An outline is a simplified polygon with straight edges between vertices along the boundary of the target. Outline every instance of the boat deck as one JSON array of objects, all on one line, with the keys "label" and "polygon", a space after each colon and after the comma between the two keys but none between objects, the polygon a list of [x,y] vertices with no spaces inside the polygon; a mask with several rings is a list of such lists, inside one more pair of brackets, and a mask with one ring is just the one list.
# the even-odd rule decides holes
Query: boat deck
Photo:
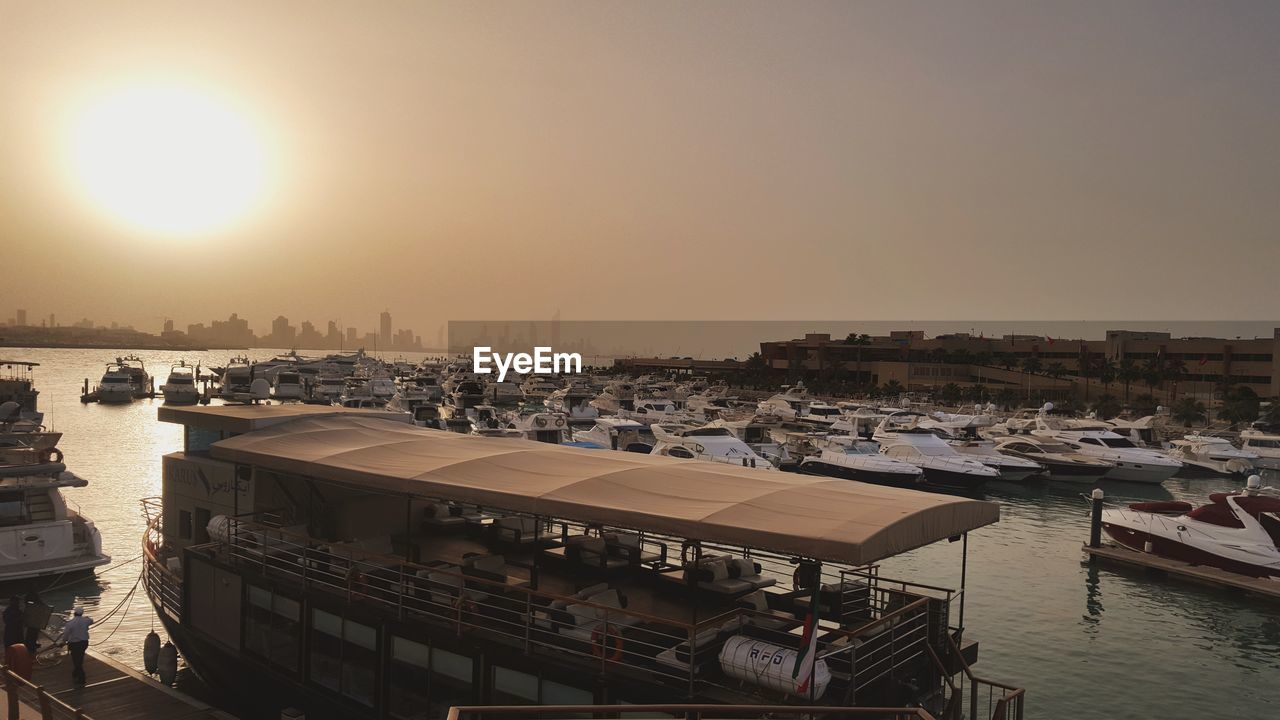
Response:
[{"label": "boat deck", "polygon": [[1138,567],[1163,573],[1170,577],[1206,585],[1240,591],[1271,600],[1280,601],[1280,580],[1249,577],[1217,568],[1192,564],[1122,547],[1104,545],[1095,548],[1085,544],[1083,549],[1091,561],[1098,560],[1133,567]]},{"label": "boat deck", "polygon": [[33,671],[32,681],[57,700],[71,707],[80,709],[84,715],[95,720],[139,720],[155,718],[168,718],[172,720],[231,720],[231,716],[159,683],[115,661],[90,652],[85,659],[85,670],[88,683],[82,687],[74,686],[70,676],[71,663],[69,655],[55,664],[47,666],[37,665]]}]

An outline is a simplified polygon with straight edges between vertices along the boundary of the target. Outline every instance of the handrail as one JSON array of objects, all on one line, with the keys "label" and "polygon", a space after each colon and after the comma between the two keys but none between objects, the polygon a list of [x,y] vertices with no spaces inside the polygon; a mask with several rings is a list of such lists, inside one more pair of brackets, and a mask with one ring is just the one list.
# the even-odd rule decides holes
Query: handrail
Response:
[{"label": "handrail", "polygon": [[5,667],[3,670],[4,688],[7,698],[7,717],[11,720],[17,720],[21,714],[20,706],[21,700],[20,693],[23,688],[34,693],[41,719],[50,720],[61,717],[67,717],[76,720],[93,720],[82,709],[72,706],[50,693],[42,686],[38,685]]},{"label": "handrail", "polygon": [[453,706],[448,710],[447,720],[462,720],[463,716],[506,715],[582,715],[607,716],[621,713],[661,713],[698,720],[705,713],[720,716],[730,714],[736,717],[785,715],[824,716],[916,718],[920,720],[934,720],[933,716],[922,708],[853,707],[766,705],[648,704],[644,705],[553,705],[531,706]]},{"label": "handrail", "polygon": [[[1022,720],[1024,711],[1025,689],[988,679],[975,675],[963,655],[953,636],[948,632],[947,639],[951,650],[959,661],[962,671],[970,682],[970,718],[976,720],[978,709],[978,689],[980,685],[986,685],[1003,690],[1001,697],[997,699],[991,716],[992,720]],[[989,698],[988,711],[992,710],[991,702]],[[1012,709],[1012,718],[1009,717]]]}]

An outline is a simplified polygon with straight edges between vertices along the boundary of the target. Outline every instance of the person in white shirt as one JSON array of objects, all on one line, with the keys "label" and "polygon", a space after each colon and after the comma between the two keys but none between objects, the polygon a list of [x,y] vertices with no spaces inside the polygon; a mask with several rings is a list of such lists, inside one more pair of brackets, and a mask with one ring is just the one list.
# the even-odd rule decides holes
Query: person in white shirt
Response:
[{"label": "person in white shirt", "polygon": [[84,659],[89,643],[89,627],[95,622],[92,618],[84,616],[83,608],[77,607],[74,611],[74,616],[63,626],[59,639],[68,646],[73,661],[72,678],[74,683],[81,685],[86,683],[84,668]]}]

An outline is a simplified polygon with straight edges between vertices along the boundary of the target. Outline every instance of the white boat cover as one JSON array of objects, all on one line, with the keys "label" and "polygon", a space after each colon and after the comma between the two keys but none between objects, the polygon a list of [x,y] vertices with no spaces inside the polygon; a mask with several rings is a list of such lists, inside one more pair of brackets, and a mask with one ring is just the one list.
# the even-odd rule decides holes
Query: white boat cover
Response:
[{"label": "white boat cover", "polygon": [[373,491],[462,501],[509,511],[633,529],[849,564],[866,564],[996,522],[1000,511],[996,503],[821,477],[756,470],[733,465],[622,452],[577,448],[517,439],[481,437],[428,429],[366,416],[338,415],[294,420],[219,441],[210,448],[214,458],[327,481],[359,485]]}]

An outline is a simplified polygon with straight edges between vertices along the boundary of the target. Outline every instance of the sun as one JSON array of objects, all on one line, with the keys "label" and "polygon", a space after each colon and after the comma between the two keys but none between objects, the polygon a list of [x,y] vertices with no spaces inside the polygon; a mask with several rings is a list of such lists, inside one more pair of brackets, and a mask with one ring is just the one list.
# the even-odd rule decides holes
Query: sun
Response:
[{"label": "sun", "polygon": [[254,126],[227,102],[188,88],[156,85],[120,89],[100,96],[81,111],[73,125],[70,162],[81,185],[95,204],[138,229],[168,236],[191,236],[218,231],[247,216],[262,200],[267,188],[268,156]]}]

